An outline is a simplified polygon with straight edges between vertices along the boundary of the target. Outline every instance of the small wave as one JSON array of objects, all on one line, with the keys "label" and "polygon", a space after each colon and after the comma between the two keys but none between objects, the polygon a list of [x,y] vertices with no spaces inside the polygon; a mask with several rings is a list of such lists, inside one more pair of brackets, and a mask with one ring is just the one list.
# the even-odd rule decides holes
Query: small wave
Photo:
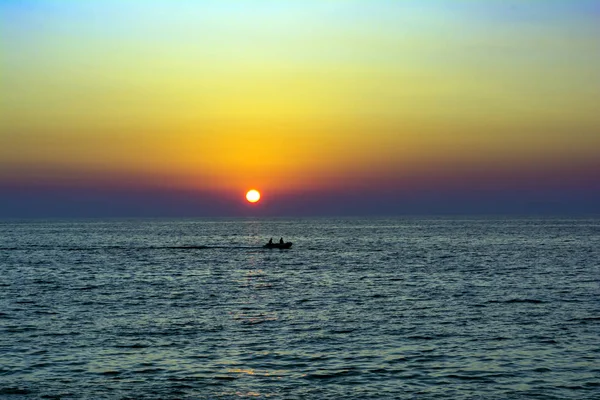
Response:
[{"label": "small wave", "polygon": [[276,320],[276,318],[266,318],[262,319],[258,318],[249,318],[251,319],[244,320],[243,319],[242,324],[247,325],[255,325],[262,324],[267,322]]},{"label": "small wave", "polygon": [[502,301],[496,300],[492,300],[487,302],[490,303],[503,303],[508,304],[519,303],[538,304],[542,304],[546,303],[545,301],[534,299],[511,299]]},{"label": "small wave", "polygon": [[351,333],[355,331],[357,329],[353,328],[341,328],[337,329],[334,329],[330,330],[330,333],[333,334],[342,334]]},{"label": "small wave", "polygon": [[188,377],[184,376],[180,377],[174,377],[170,376],[172,377],[167,377],[166,380],[172,382],[194,382],[198,380],[198,378],[196,377]]},{"label": "small wave", "polygon": [[33,312],[35,313],[33,314],[42,315],[56,315],[60,314],[58,312],[50,311],[41,310],[37,310]]},{"label": "small wave", "polygon": [[0,388],[0,395],[25,395],[33,393],[29,390],[24,388],[14,387],[8,387],[6,388]]},{"label": "small wave", "polygon": [[337,371],[323,371],[312,373],[307,374],[303,377],[310,380],[324,380],[337,378],[342,377],[359,375],[361,373],[354,368],[348,368]]},{"label": "small wave", "polygon": [[553,339],[544,339],[540,341],[541,343],[548,344],[558,344],[559,342]]},{"label": "small wave", "polygon": [[585,387],[581,385],[559,385],[556,387],[562,389],[575,390],[585,390]]},{"label": "small wave", "polygon": [[441,255],[436,258],[441,259],[446,259],[458,257],[456,255],[448,254],[444,254],[446,255]]},{"label": "small wave", "polygon": [[38,330],[38,328],[34,326],[10,326],[6,328],[5,332],[12,333],[18,333],[34,331]]},{"label": "small wave", "polygon": [[121,372],[113,370],[107,370],[109,371],[104,371],[100,373],[101,375],[108,376],[116,376],[121,374]]},{"label": "small wave", "polygon": [[135,349],[146,348],[150,347],[150,346],[143,344],[139,344],[123,345],[119,344],[121,345],[115,345],[116,348],[128,348]]},{"label": "small wave", "polygon": [[384,368],[373,368],[375,369],[371,369],[367,370],[368,373],[381,375],[392,374],[398,371]]},{"label": "small wave", "polygon": [[143,369],[134,371],[136,373],[140,374],[144,374],[159,373],[164,371],[164,369],[160,368],[145,368],[147,369]]},{"label": "small wave", "polygon": [[101,287],[102,286],[94,285],[90,285],[88,286],[84,286],[76,288],[74,288],[74,290],[83,291],[85,291],[97,289]]},{"label": "small wave", "polygon": [[413,336],[409,336],[408,339],[425,340],[432,340],[435,338],[431,336],[415,335]]},{"label": "small wave", "polygon": [[40,279],[36,279],[31,283],[38,285],[47,285],[52,284],[56,285],[57,283],[56,281]]},{"label": "small wave", "polygon": [[496,382],[494,380],[488,377],[484,376],[461,375],[456,374],[452,374],[445,376],[448,378],[466,381],[476,381],[490,383]]},{"label": "small wave", "polygon": [[65,393],[61,393],[57,395],[52,395],[48,394],[46,395],[42,395],[40,398],[44,399],[59,400],[63,398],[73,398],[76,396],[72,393],[69,392]]},{"label": "small wave", "polygon": [[600,321],[600,317],[586,317],[582,318],[572,318],[567,321],[573,322],[578,321],[578,322],[585,323],[595,321]]},{"label": "small wave", "polygon": [[230,381],[235,380],[238,378],[234,376],[222,376],[221,375],[213,377],[213,379],[218,380],[226,380]]},{"label": "small wave", "polygon": [[537,304],[541,304],[545,303],[544,301],[535,299],[510,299],[512,300],[507,300],[506,303],[524,303]]}]

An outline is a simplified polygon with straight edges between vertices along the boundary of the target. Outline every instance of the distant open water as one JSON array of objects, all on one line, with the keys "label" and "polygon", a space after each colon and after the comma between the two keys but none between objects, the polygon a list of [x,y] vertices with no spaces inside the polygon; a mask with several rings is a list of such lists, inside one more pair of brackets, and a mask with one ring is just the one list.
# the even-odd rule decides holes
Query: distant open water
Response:
[{"label": "distant open water", "polygon": [[[54,221],[0,222],[0,398],[17,399],[217,399],[221,398],[336,399],[420,398],[431,399],[600,399],[600,219],[403,219],[255,219]],[[267,250],[259,247],[270,238],[282,237],[295,243],[291,250]]]}]

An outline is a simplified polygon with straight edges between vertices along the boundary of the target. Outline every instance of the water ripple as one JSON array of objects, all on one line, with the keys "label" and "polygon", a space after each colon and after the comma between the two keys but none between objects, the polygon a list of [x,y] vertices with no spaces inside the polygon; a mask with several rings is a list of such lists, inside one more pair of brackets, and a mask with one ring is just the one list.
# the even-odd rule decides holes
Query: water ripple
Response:
[{"label": "water ripple", "polygon": [[[64,221],[3,223],[0,232],[0,355],[0,398],[112,398],[123,399],[274,398],[291,399],[444,398],[487,399],[526,398],[561,399],[600,398],[600,350],[597,345],[600,328],[599,290],[600,220],[471,219],[400,219],[362,220],[300,220]],[[294,239],[294,251],[263,251],[260,245],[275,232]]]}]

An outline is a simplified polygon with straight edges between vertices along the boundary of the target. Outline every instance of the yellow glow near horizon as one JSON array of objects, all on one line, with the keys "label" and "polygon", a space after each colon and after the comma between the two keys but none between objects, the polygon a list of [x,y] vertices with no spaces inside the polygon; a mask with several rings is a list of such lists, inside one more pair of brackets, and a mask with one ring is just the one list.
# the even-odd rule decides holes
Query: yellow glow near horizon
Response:
[{"label": "yellow glow near horizon", "polygon": [[172,3],[167,1],[145,2],[98,1],[68,2],[3,2],[0,6],[0,35],[2,39],[0,115],[0,179],[27,179],[135,183],[237,193],[251,183],[266,191],[305,190],[352,186],[376,179],[426,175],[435,170],[460,174],[467,170],[523,168],[593,162],[600,151],[600,115],[596,109],[600,101],[600,29],[593,14],[577,2],[525,2],[512,6],[498,0],[483,2],[440,1],[404,2],[383,0],[332,2],[213,1]]}]

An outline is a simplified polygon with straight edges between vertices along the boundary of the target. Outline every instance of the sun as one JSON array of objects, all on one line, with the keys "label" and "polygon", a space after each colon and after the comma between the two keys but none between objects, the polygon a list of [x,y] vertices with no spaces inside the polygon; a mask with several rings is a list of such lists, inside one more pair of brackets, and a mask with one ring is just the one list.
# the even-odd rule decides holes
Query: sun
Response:
[{"label": "sun", "polygon": [[247,201],[251,203],[255,203],[259,201],[261,196],[261,195],[257,190],[253,189],[251,190],[250,190],[246,193],[246,197]]}]

